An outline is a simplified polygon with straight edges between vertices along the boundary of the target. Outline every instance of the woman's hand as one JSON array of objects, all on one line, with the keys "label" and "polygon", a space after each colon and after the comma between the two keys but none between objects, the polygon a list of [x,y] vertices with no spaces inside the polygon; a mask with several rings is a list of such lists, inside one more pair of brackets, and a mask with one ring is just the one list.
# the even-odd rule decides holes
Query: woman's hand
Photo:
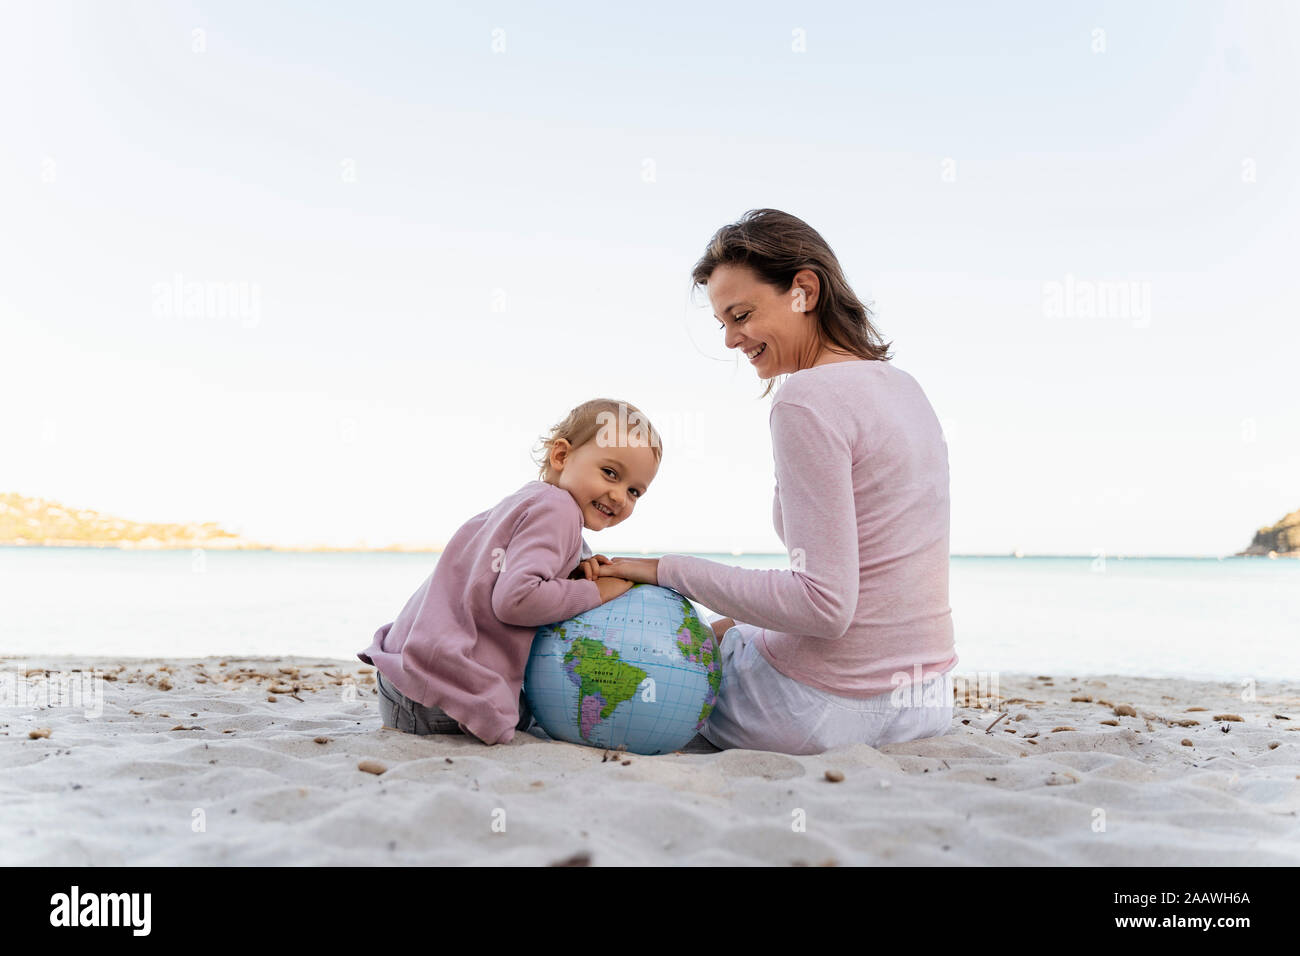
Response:
[{"label": "woman's hand", "polygon": [[596,580],[598,576],[598,569],[600,564],[608,564],[612,560],[603,554],[599,554],[580,562],[569,576],[572,579]]},{"label": "woman's hand", "polygon": [[607,576],[624,578],[633,582],[654,585],[658,585],[657,574],[658,559],[632,558],[615,558],[602,565],[598,569],[598,574],[603,577]]}]

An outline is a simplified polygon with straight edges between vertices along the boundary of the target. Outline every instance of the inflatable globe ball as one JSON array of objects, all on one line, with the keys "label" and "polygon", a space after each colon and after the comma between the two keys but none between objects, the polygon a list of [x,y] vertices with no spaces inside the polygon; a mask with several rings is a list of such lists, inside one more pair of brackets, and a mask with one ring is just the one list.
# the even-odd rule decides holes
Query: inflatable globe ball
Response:
[{"label": "inflatable globe ball", "polygon": [[722,674],[717,641],[711,627],[702,621],[689,600],[670,588],[636,583],[625,594],[571,619],[537,629],[524,676],[524,693],[536,720],[551,738],[595,747],[627,750],[644,756],[678,751],[699,732],[716,702]]}]

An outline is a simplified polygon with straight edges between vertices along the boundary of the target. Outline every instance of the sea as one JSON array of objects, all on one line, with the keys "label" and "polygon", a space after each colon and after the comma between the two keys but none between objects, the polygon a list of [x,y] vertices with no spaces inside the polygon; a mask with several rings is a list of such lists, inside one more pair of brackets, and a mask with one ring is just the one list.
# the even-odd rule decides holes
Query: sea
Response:
[{"label": "sea", "polygon": [[[0,546],[0,657],[55,654],[130,658],[287,655],[351,660],[369,644],[376,630],[393,619],[435,566],[439,555],[427,553],[168,550]],[[952,556],[949,592],[959,673],[1018,672],[1057,676],[1118,675],[1241,681],[1300,680],[1300,560],[1258,558],[1145,558]],[[716,562],[751,568],[788,568],[786,554],[697,554]]]}]

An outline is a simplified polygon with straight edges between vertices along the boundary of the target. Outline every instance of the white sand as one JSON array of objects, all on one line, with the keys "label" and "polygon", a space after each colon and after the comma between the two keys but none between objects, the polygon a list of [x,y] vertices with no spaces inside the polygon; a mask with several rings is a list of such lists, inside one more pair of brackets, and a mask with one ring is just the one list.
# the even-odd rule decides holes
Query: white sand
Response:
[{"label": "white sand", "polygon": [[[0,864],[84,865],[339,864],[548,864],[586,853],[591,864],[878,864],[1295,865],[1300,862],[1300,733],[1300,684],[1261,685],[1248,703],[1237,685],[1106,676],[1045,682],[1031,675],[1001,674],[993,708],[960,707],[947,736],[874,748],[863,745],[802,757],[743,750],[604,759],[605,752],[519,733],[510,744],[488,747],[461,736],[416,737],[380,727],[372,669],[357,662],[308,659],[115,660],[53,657],[0,659],[0,674],[13,675],[0,717]],[[88,717],[91,699],[45,705],[43,669],[58,678],[76,668],[117,675],[103,683],[102,716]],[[357,769],[366,758],[387,766],[382,776]],[[1112,704],[1131,704],[1137,716],[1114,716]],[[275,683],[299,693],[266,699]],[[843,773],[840,783],[825,779],[827,769]],[[1243,721],[1213,720],[1227,712]],[[807,829],[795,832],[800,810]]]}]

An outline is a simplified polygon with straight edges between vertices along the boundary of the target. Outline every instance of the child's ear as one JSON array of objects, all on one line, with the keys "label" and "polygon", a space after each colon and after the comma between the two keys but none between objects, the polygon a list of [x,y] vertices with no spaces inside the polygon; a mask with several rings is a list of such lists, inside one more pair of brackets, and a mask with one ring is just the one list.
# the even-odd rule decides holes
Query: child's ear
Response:
[{"label": "child's ear", "polygon": [[554,442],[547,457],[548,463],[554,471],[558,472],[562,470],[567,461],[571,448],[570,444],[567,439],[560,438]]}]

